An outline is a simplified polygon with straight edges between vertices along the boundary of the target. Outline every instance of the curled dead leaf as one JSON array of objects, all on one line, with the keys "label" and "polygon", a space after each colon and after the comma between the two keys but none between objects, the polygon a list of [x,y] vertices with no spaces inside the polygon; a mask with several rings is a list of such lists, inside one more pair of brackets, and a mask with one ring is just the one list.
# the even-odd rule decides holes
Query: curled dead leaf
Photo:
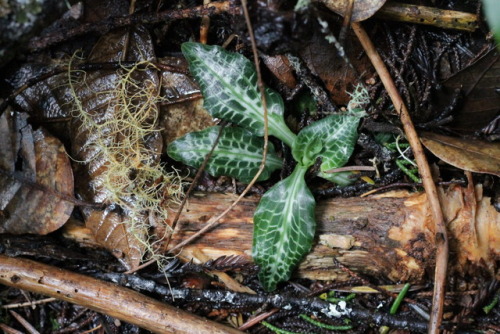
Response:
[{"label": "curled dead leaf", "polygon": [[42,128],[35,131],[27,123],[27,114],[11,113],[8,109],[0,119],[0,134],[4,139],[0,141],[0,232],[18,234],[26,233],[37,234],[46,234],[58,229],[67,221],[74,207],[73,203],[64,199],[65,196],[73,197],[73,175],[69,159],[61,142]]},{"label": "curled dead leaf", "polygon": [[461,169],[478,173],[485,173],[500,176],[500,143],[493,143],[477,140],[469,140],[441,135],[433,133],[426,132],[421,134],[421,140],[425,147],[431,151],[436,156],[447,163]]},{"label": "curled dead leaf", "polygon": [[[367,19],[374,15],[386,2],[388,0],[355,0],[352,11],[351,22],[357,22],[362,21]],[[350,0],[315,0],[326,5],[329,9],[342,16],[344,16],[344,14],[349,5]]]},{"label": "curled dead leaf", "polygon": [[[211,116],[203,107],[203,100],[198,86],[192,77],[187,74],[168,71],[161,72],[161,95],[166,100],[162,102],[159,123],[165,147],[174,140],[190,132],[199,131],[215,124]],[[166,57],[159,60],[162,65],[167,65],[173,67],[181,67],[188,68],[187,62],[182,58]]]},{"label": "curled dead leaf", "polygon": [[[137,67],[118,70],[87,72],[84,80],[77,78],[74,82],[70,82],[75,99],[73,117],[71,122],[72,142],[72,153],[77,160],[85,163],[77,165],[77,193],[87,200],[108,205],[104,211],[84,210],[86,225],[92,230],[98,243],[109,250],[130,270],[137,267],[146,251],[153,252],[147,238],[147,230],[161,213],[157,204],[163,199],[156,197],[160,188],[156,187],[156,193],[146,188],[161,178],[165,186],[170,184],[159,163],[160,154],[162,150],[162,139],[158,126],[158,96],[160,80],[154,67],[148,66],[142,69]],[[143,62],[156,60],[150,35],[143,27],[138,26],[133,29],[113,31],[101,37],[87,60],[91,62],[115,62],[126,61]]]},{"label": "curled dead leaf", "polygon": [[86,225],[93,233],[96,242],[103,247],[107,248],[116,258],[120,260],[126,268],[131,269],[136,268],[140,264],[145,250],[144,241],[146,237],[145,231],[133,230],[132,225],[126,222],[127,218],[125,218],[117,208],[110,206],[103,210],[97,210],[91,211],[86,220]]},{"label": "curled dead leaf", "polygon": [[267,67],[280,82],[290,89],[292,89],[297,85],[297,81],[294,76],[293,71],[289,63],[289,61],[286,57],[282,55],[270,56],[266,55],[262,55],[262,59],[264,63]]},{"label": "curled dead leaf", "polygon": [[[186,99],[187,108],[191,108],[193,103],[202,104],[195,100],[200,96],[198,87],[182,70],[187,67],[179,57],[158,63],[149,31],[139,25],[129,29],[115,30],[102,36],[96,44],[86,61],[91,63],[111,65],[83,71],[80,57],[73,56],[69,65],[70,70],[49,77],[27,89],[16,98],[16,104],[36,119],[67,118],[70,124],[64,123],[63,135],[71,144],[71,155],[76,160],[74,165],[76,195],[83,200],[110,206],[114,209],[94,212],[88,208],[83,210],[84,218],[102,247],[109,248],[129,269],[136,268],[145,252],[154,253],[145,233],[133,230],[146,230],[163,224],[166,219],[166,210],[163,205],[176,197],[178,190],[178,177],[173,173],[168,174],[160,163],[163,141],[159,120],[161,102]],[[21,68],[9,81],[17,89],[34,75],[43,74],[49,69],[34,65]],[[178,116],[172,118],[176,131],[185,129],[176,122]],[[160,79],[158,74],[160,68],[167,69]],[[123,66],[112,67],[123,62]]]}]

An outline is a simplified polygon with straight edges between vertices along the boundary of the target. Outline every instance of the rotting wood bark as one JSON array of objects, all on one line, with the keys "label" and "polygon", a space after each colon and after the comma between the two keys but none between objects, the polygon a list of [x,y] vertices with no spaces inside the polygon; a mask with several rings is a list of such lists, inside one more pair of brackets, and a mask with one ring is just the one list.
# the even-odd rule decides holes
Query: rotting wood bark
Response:
[{"label": "rotting wood bark", "polygon": [[[349,279],[348,274],[336,267],[334,258],[356,272],[397,281],[419,282],[424,280],[426,272],[431,272],[435,263],[434,254],[435,250],[434,233],[430,211],[425,193],[392,192],[387,194],[365,198],[342,198],[319,201],[316,212],[317,232],[315,246],[299,267],[297,276],[319,280],[335,280],[340,281]],[[495,262],[500,259],[500,215],[490,203],[490,198],[482,196],[481,186],[464,188],[456,186],[446,189],[438,188],[450,234],[451,251],[455,256],[450,269],[460,275],[476,272],[478,267],[483,267],[498,278],[499,271]],[[196,261],[200,251],[211,260],[225,255],[241,255],[250,257],[252,244],[253,214],[259,198],[252,197],[244,199],[222,219],[219,226],[209,231],[183,248],[179,255],[183,259]],[[202,228],[211,216],[223,210],[235,199],[235,195],[198,193],[189,199],[187,207],[179,221],[178,232],[174,235],[168,248],[172,248]],[[65,232],[67,237],[92,243],[92,237],[85,229],[67,225]],[[173,211],[170,218],[176,215]]]},{"label": "rotting wood bark", "polygon": [[0,283],[5,285],[46,295],[84,306],[97,311],[136,325],[156,333],[199,333],[232,334],[242,333],[241,331],[207,320],[145,296],[135,291],[89,277],[26,259],[12,258],[0,254]]}]

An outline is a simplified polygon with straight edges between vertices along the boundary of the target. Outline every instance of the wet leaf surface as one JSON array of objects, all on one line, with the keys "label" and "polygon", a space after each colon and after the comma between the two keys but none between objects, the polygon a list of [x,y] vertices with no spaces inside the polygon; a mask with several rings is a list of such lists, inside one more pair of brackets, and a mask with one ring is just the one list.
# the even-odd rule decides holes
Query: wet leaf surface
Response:
[{"label": "wet leaf surface", "polygon": [[147,237],[141,233],[144,231],[133,231],[127,222],[127,218],[122,215],[119,210],[113,210],[113,207],[109,207],[102,211],[97,210],[90,212],[86,220],[86,225],[93,233],[97,242],[109,250],[114,256],[120,260],[126,268],[135,268],[140,264],[145,250],[144,241]]},{"label": "wet leaf surface", "polygon": [[[233,122],[258,136],[264,136],[264,130],[263,108],[257,83],[257,76],[254,65],[245,57],[237,53],[229,52],[218,46],[209,46],[197,43],[187,42],[182,45],[183,52],[190,65],[190,71],[199,84],[204,96],[204,106],[213,116]],[[284,104],[281,96],[269,88],[265,88],[268,113],[268,124],[269,134],[274,136],[291,146],[295,136],[287,127],[284,120]]]},{"label": "wet leaf surface", "polygon": [[483,141],[457,138],[427,132],[421,135],[421,140],[425,147],[442,160],[458,168],[479,173],[491,174],[500,176],[500,143],[491,143]]},{"label": "wet leaf surface", "polygon": [[254,215],[254,235],[252,253],[254,260],[260,267],[259,278],[264,288],[268,291],[276,289],[278,283],[289,279],[298,262],[310,251],[315,232],[316,225],[314,209],[316,204],[312,194],[305,182],[304,177],[307,167],[297,166],[293,173],[285,179],[277,183],[262,197]]},{"label": "wet leaf surface", "polygon": [[41,128],[35,131],[27,123],[27,115],[19,113],[12,114],[8,110],[0,119],[0,131],[4,139],[0,141],[0,232],[18,234],[26,233],[37,234],[46,234],[56,230],[67,221],[73,209],[73,203],[67,201],[56,194],[58,193],[64,196],[73,197],[73,175],[69,159],[61,142]]},{"label": "wet leaf surface", "polygon": [[[254,136],[249,132],[241,128],[235,127],[224,128],[221,132],[220,126],[214,126],[198,132],[193,132],[171,143],[168,148],[168,155],[172,158],[185,164],[199,169],[205,158],[211,150],[220,134],[218,142],[205,168],[208,173],[215,176],[220,176],[225,175],[233,177],[245,183],[249,183],[257,173],[262,162],[264,139]],[[261,174],[258,180],[267,180],[270,176],[272,172],[282,167],[282,161],[276,154],[273,143],[269,143],[265,165]]]},{"label": "wet leaf surface", "polygon": [[[203,107],[200,89],[191,76],[185,73],[163,71],[161,75],[161,95],[164,100],[161,104],[161,108],[159,126],[162,130],[162,134],[165,147],[174,140],[185,135],[190,132],[202,130],[215,124],[211,116]],[[183,58],[166,57],[158,60],[160,63],[169,66],[185,68],[186,72],[188,64]]]},{"label": "wet leaf surface", "polygon": [[[159,158],[162,150],[163,142],[157,123],[158,110],[153,95],[148,95],[146,89],[156,93],[161,85],[156,70],[149,68],[127,72],[126,70],[98,71],[86,73],[84,78],[78,78],[74,85],[77,103],[72,106],[78,109],[71,123],[72,137],[72,153],[77,160],[83,162],[77,165],[77,192],[87,200],[110,205],[105,211],[85,212],[87,226],[92,230],[100,244],[109,250],[130,269],[138,266],[147,247],[146,230],[149,223],[146,212],[143,188],[144,184],[156,180],[144,180],[148,177],[140,173],[152,171],[151,166],[159,166]],[[95,46],[88,60],[95,63],[106,62],[156,60],[149,34],[144,28],[138,27],[134,29],[116,31],[103,36]]]},{"label": "wet leaf surface", "polygon": [[[356,22],[366,20],[372,16],[384,5],[387,0],[355,0],[351,20],[352,22]],[[343,17],[349,4],[349,0],[317,0],[317,1],[325,4],[329,9],[342,16]]]},{"label": "wet leaf surface", "polygon": [[483,127],[497,115],[500,110],[500,95],[497,90],[500,86],[500,56],[499,51],[493,49],[481,58],[463,70],[452,76],[443,83],[443,86],[451,90],[460,88],[465,96],[457,111],[454,122],[452,124],[453,128],[461,132],[471,133]]},{"label": "wet leaf surface", "polygon": [[[316,32],[311,38],[309,43],[300,50],[300,55],[312,73],[316,75],[322,80],[332,99],[338,105],[345,105],[349,102],[350,98],[347,92],[352,91],[354,86],[359,83],[359,75],[340,57],[335,45],[329,43],[325,38],[323,34]],[[344,48],[347,55],[354,67],[367,78],[371,77],[373,72],[373,68],[368,60],[365,56],[358,58],[362,51],[358,43],[353,43],[354,39],[349,37],[345,42]]]}]

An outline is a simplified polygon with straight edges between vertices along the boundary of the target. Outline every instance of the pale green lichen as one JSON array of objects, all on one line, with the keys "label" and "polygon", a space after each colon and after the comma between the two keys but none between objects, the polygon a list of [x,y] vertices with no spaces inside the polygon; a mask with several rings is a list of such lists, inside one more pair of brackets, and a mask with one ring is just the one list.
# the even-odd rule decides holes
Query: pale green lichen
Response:
[{"label": "pale green lichen", "polygon": [[[98,120],[84,108],[78,93],[79,87],[89,87],[85,81],[86,73],[72,69],[73,56],[68,67],[69,88],[73,99],[74,117],[80,118],[84,132],[96,137],[90,142],[91,149],[99,152],[81,163],[89,164],[95,158],[106,162],[106,167],[99,176],[100,180],[98,186],[106,195],[105,203],[119,205],[126,213],[125,222],[128,231],[142,244],[149,259],[154,258],[161,262],[165,258],[156,252],[154,244],[171,233],[170,226],[166,225],[169,204],[176,203],[182,194],[182,180],[176,172],[167,173],[157,158],[159,153],[147,145],[145,139],[159,131],[157,124],[159,110],[158,103],[161,99],[157,85],[149,80],[139,81],[133,76],[137,71],[151,70],[153,65],[147,61],[139,62],[134,67],[119,69],[119,79],[115,89],[110,92],[100,92],[95,94],[105,94],[114,96],[107,108],[113,108],[112,117]],[[166,235],[147,238],[151,226],[163,226]]]}]

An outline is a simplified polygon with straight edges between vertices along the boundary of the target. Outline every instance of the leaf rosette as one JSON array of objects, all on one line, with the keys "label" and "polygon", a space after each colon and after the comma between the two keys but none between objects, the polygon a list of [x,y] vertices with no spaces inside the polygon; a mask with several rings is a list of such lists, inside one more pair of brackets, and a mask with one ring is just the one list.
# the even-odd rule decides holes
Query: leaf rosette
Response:
[{"label": "leaf rosette", "polygon": [[[351,156],[357,139],[357,128],[360,120],[364,115],[363,107],[369,98],[363,87],[357,87],[347,108],[348,113],[331,115],[302,129],[298,135],[293,134],[285,123],[283,99],[269,88],[265,89],[268,113],[268,132],[292,148],[292,155],[298,163],[291,175],[276,184],[263,195],[254,215],[253,258],[260,267],[259,278],[266,291],[274,290],[279,282],[288,280],[296,266],[312,247],[315,229],[315,200],[305,181],[305,173],[318,159],[322,159],[319,176],[344,185],[350,184],[349,172],[329,174],[325,171],[343,166]],[[264,127],[263,107],[257,83],[257,76],[253,64],[242,55],[229,52],[218,46],[210,46],[194,43],[183,43],[182,50],[190,65],[190,71],[200,86],[204,97],[204,106],[213,116],[227,120],[246,129],[236,128],[222,129],[220,140],[207,164],[207,171],[213,175],[228,175],[248,183],[258,170],[263,154],[263,141]],[[190,134],[172,143],[168,149],[169,156],[193,167],[199,167],[216,141],[220,128],[214,127],[200,132]],[[273,145],[269,143],[265,168],[258,180],[267,179],[273,171],[281,167],[281,160],[277,157]]]}]

